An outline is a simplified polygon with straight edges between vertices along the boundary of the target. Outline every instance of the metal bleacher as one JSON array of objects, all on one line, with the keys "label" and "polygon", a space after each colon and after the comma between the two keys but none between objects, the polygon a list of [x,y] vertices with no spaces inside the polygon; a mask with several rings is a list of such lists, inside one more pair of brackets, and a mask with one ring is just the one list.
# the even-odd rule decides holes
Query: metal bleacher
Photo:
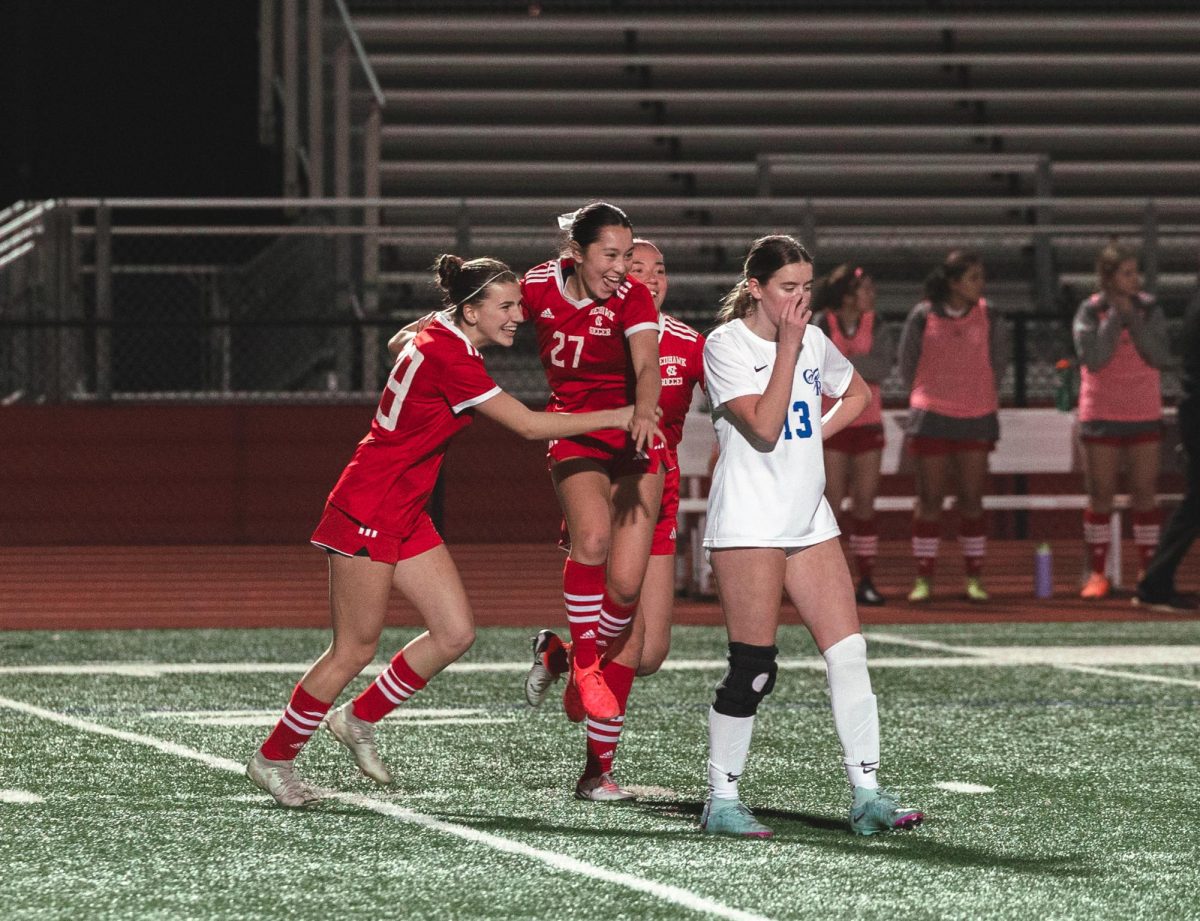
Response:
[{"label": "metal bleacher", "polygon": [[826,266],[850,258],[870,266],[879,280],[883,310],[901,312],[915,300],[922,276],[951,246],[972,245],[988,257],[993,300],[1003,309],[1052,311],[1062,282],[1087,283],[1095,251],[1115,234],[1138,244],[1148,232],[1156,249],[1148,273],[1167,301],[1180,298],[1192,281],[1200,235],[1200,15],[875,15],[870,13],[745,15],[736,10],[671,15],[417,15],[376,10],[350,16],[380,93],[363,83],[351,100],[358,121],[379,104],[377,194],[405,202],[383,211],[379,281],[400,300],[419,299],[430,249],[466,244],[525,267],[555,251],[555,211],[601,196],[626,206],[639,231],[661,241],[674,271],[673,309],[706,317],[755,234],[782,229],[803,235]]}]

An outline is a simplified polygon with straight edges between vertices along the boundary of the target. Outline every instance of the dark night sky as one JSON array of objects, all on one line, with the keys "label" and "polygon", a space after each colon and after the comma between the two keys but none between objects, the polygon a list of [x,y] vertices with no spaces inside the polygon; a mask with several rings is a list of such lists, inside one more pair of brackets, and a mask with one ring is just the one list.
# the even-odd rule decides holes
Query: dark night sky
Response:
[{"label": "dark night sky", "polygon": [[0,117],[0,209],[15,200],[71,196],[223,196],[281,194],[277,152],[260,147],[257,138],[257,2],[245,0],[0,0],[0,71],[4,86]]}]

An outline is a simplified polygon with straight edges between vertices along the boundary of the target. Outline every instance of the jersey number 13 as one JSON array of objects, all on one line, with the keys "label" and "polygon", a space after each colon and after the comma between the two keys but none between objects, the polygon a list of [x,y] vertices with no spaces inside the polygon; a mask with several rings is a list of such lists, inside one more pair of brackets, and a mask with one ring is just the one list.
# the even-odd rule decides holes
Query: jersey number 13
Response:
[{"label": "jersey number 13", "polygon": [[784,423],[784,437],[786,441],[795,438],[808,438],[812,436],[813,432],[810,416],[809,406],[806,401],[800,400],[793,403],[791,409],[796,415],[796,427],[794,431],[789,423],[788,414],[785,414]]}]

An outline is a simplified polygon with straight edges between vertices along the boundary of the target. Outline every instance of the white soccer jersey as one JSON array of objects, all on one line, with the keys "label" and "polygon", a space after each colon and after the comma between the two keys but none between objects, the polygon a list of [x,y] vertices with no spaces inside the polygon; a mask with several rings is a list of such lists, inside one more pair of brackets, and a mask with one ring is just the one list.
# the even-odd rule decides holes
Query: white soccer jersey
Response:
[{"label": "white soccer jersey", "polygon": [[824,496],[825,480],[821,426],[821,394],[835,398],[843,396],[852,379],[853,366],[814,324],[808,325],[794,372],[790,405],[780,437],[770,451],[754,444],[742,432],[725,404],[738,397],[764,392],[778,353],[776,343],[759,338],[738,318],[716,329],[709,335],[704,350],[704,365],[719,451],[708,502],[707,524],[703,543],[706,548],[745,547],[805,547],[839,535],[836,518]]}]

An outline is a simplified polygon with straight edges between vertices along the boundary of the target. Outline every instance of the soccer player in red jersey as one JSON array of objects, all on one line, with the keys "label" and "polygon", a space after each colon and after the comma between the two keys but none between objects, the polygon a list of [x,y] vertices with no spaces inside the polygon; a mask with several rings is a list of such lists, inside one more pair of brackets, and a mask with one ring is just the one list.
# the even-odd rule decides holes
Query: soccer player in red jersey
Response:
[{"label": "soccer player in red jersey", "polygon": [[[824,278],[814,298],[815,325],[823,331],[869,385],[872,399],[863,413],[839,433],[825,440],[826,496],[836,516],[848,492],[852,499],[849,546],[859,574],[855,600],[861,605],[876,606],[886,603],[884,597],[875,589],[872,576],[879,541],[874,505],[879,485],[884,437],[882,419],[881,385],[895,363],[895,341],[877,321],[874,281],[862,268],[846,263],[839,265]],[[827,410],[834,402],[826,397],[822,403]]]},{"label": "soccer player in red jersey", "polygon": [[665,448],[658,438],[657,422],[660,387],[657,312],[647,286],[627,276],[633,253],[633,227],[622,210],[604,202],[593,202],[559,221],[567,233],[566,254],[527,271],[521,287],[527,316],[534,320],[539,350],[551,391],[549,412],[571,414],[635,403],[630,432],[615,427],[550,442],[548,453],[552,477],[572,541],[563,576],[563,591],[573,646],[572,663],[563,705],[571,719],[612,720],[620,716],[630,677],[600,659],[606,647],[624,633],[633,618],[651,550],[662,495]]},{"label": "soccer player in red jersey", "polygon": [[[669,458],[661,505],[639,603],[629,632],[609,650],[606,674],[610,683],[624,688],[637,678],[656,673],[668,654],[674,591],[674,565],[680,479],[675,455],[696,383],[703,385],[703,336],[691,327],[661,312],[669,284],[664,258],[657,246],[647,240],[635,240],[629,275],[648,286],[659,314],[659,361],[662,386],[659,405],[663,417],[658,421],[665,438]],[[635,797],[612,780],[611,770],[624,722],[624,706],[620,715],[612,720],[587,719],[587,764],[575,790],[578,798],[601,802],[625,801]],[[529,705],[539,707],[550,685],[567,669],[567,651],[553,631],[543,630],[535,640],[535,660],[524,685]]]},{"label": "soccer player in red jersey", "polygon": [[[248,778],[286,807],[306,806],[320,795],[294,773],[293,759],[321,723],[350,750],[363,773],[382,785],[392,779],[377,751],[374,736],[375,724],[466,651],[474,641],[473,615],[455,565],[425,510],[450,440],[481,413],[528,439],[567,438],[597,429],[633,430],[633,406],[614,404],[596,412],[572,415],[533,412],[502,391],[487,373],[479,350],[492,345],[510,346],[523,316],[518,278],[507,266],[493,259],[464,260],[444,254],[435,268],[448,310],[436,316],[404,346],[390,374],[372,424],[334,488],[311,542],[329,553],[332,643],[298,683],[278,724],[247,765]],[[428,629],[409,643],[369,687],[346,705],[329,713],[333,701],[374,658],[392,588],[404,593],[421,615]]]}]

